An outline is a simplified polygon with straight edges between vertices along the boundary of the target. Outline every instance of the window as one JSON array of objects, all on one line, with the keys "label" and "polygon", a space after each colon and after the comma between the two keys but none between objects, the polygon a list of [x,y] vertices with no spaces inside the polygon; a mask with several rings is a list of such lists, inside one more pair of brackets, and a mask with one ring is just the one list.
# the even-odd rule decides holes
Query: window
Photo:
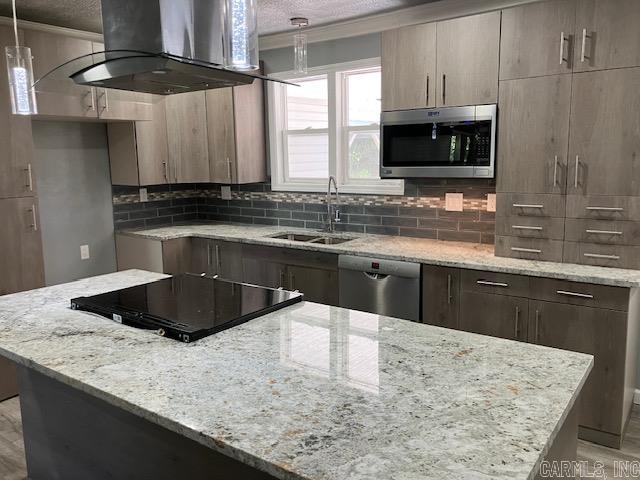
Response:
[{"label": "window", "polygon": [[342,192],[355,193],[403,194],[404,184],[399,180],[380,180],[379,173],[380,132],[379,126],[380,114],[381,79],[379,59],[312,69],[305,77],[297,77],[292,74],[281,74],[281,78],[296,84],[290,85],[269,82],[269,127],[273,190],[320,192],[326,191],[329,174],[335,176]]}]

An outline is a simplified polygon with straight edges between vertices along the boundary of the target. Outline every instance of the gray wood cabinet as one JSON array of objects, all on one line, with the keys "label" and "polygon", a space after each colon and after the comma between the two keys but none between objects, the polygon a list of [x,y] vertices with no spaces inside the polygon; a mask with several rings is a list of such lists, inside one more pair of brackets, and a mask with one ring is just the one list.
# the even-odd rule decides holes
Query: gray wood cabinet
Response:
[{"label": "gray wood cabinet", "polygon": [[436,23],[427,24],[405,27],[382,32],[381,49],[382,81],[382,110],[397,110],[432,107],[436,106]]},{"label": "gray wood cabinet", "polygon": [[637,158],[640,147],[640,135],[638,135],[638,111],[640,111],[640,68],[631,68],[581,73],[575,74],[573,80],[571,108],[571,119],[567,192],[570,194],[636,196],[640,196],[640,165]]},{"label": "gray wood cabinet", "polygon": [[577,0],[577,6],[575,27],[574,72],[640,66],[640,30],[637,25],[640,17],[640,3],[636,0]]},{"label": "gray wood cabinet", "polygon": [[627,325],[625,312],[580,306],[540,301],[532,301],[530,307],[532,328],[529,340],[534,343],[557,348],[591,354],[595,357],[594,367],[582,392],[580,401],[579,420],[581,427],[617,435],[621,434],[628,411],[623,408],[624,401],[625,369],[625,352]]},{"label": "gray wood cabinet", "polygon": [[534,3],[503,10],[502,15],[500,51],[500,80],[523,78],[566,73],[571,73],[573,64],[574,29],[576,0],[553,0]]},{"label": "gray wood cabinet", "polygon": [[524,298],[467,291],[462,291],[460,308],[459,329],[465,331],[502,338],[524,341],[527,337],[528,307],[528,299]]},{"label": "gray wood cabinet", "polygon": [[423,265],[422,270],[422,323],[449,328],[455,329],[459,328],[458,320],[458,316],[460,305],[460,270],[455,268]]},{"label": "gray wood cabinet", "polygon": [[197,273],[206,273],[210,275],[219,275],[221,278],[240,282],[244,281],[242,255],[242,245],[236,243],[200,238],[191,238],[191,261],[190,272]]},{"label": "gray wood cabinet", "polygon": [[4,223],[0,233],[0,273],[0,295],[39,288],[44,286],[44,264],[37,206],[37,198],[25,198],[0,199],[0,217]]},{"label": "gray wood cabinet", "polygon": [[437,35],[437,74],[436,106],[454,106],[496,103],[498,98],[498,77],[500,34],[500,12],[485,13],[436,23]]},{"label": "gray wood cabinet", "polygon": [[497,192],[536,193],[564,193],[566,184],[567,160],[571,98],[571,75],[555,75],[542,77],[504,81],[500,82],[499,106],[498,163]]}]

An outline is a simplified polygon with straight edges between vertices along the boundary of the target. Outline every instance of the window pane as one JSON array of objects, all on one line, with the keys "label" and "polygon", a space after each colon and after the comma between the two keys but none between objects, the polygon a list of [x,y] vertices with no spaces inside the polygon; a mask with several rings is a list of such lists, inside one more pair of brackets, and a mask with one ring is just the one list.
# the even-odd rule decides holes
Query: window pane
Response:
[{"label": "window pane", "polygon": [[379,179],[379,130],[373,131],[363,131],[349,132],[348,139],[349,154],[348,173],[349,178],[358,179]]},{"label": "window pane", "polygon": [[326,178],[329,176],[328,169],[328,163],[329,143],[328,134],[318,134],[314,135],[298,134],[288,136],[288,173],[290,178]]},{"label": "window pane", "polygon": [[311,128],[328,128],[328,96],[327,79],[326,76],[309,80],[293,80],[300,86],[286,85],[287,117],[287,130],[293,130]]},{"label": "window pane", "polygon": [[358,126],[374,124],[378,124],[380,120],[381,104],[381,74],[379,70],[374,72],[352,73],[347,76],[348,112],[348,126]]}]

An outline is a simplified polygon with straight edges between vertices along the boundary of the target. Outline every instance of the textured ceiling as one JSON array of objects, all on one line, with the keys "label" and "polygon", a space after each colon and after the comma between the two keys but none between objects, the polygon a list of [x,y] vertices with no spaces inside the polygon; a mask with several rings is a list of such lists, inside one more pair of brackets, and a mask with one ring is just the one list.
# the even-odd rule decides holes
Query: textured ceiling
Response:
[{"label": "textured ceiling", "polygon": [[[257,0],[259,8],[258,19],[261,35],[284,31],[292,28],[288,22],[291,17],[300,16],[309,18],[311,27],[411,6],[431,2],[437,0]],[[17,9],[19,18],[26,20],[95,32],[101,32],[100,0],[16,0]],[[11,0],[0,0],[0,15],[11,16]]]}]

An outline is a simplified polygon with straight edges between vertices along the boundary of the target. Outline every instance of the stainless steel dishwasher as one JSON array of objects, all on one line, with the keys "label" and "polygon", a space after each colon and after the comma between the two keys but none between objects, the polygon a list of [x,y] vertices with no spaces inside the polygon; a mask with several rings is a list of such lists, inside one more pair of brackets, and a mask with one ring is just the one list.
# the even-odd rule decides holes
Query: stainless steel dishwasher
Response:
[{"label": "stainless steel dishwasher", "polygon": [[339,302],[342,307],[415,321],[420,321],[420,264],[355,256],[339,255]]}]

